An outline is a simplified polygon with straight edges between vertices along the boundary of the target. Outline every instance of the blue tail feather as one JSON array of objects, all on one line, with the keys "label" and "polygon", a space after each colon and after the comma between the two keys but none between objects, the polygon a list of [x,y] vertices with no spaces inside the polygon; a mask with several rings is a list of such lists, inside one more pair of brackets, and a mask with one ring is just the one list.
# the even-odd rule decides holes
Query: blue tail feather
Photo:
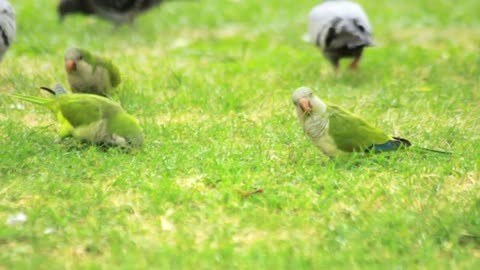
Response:
[{"label": "blue tail feather", "polygon": [[405,139],[397,137],[392,137],[395,139],[385,142],[387,143],[381,144],[372,145],[365,150],[365,152],[372,153],[379,153],[384,152],[395,151],[401,148],[407,147],[411,146],[411,142]]},{"label": "blue tail feather", "polygon": [[[395,139],[393,140],[387,141],[386,143],[382,144],[372,145],[365,150],[365,152],[372,153],[378,153],[398,150],[402,148],[410,147],[412,145],[411,142],[403,138],[396,137],[392,137]],[[451,154],[453,153],[444,151],[431,149],[420,147],[415,147],[415,149],[419,149],[419,150],[449,155],[453,155]]]}]

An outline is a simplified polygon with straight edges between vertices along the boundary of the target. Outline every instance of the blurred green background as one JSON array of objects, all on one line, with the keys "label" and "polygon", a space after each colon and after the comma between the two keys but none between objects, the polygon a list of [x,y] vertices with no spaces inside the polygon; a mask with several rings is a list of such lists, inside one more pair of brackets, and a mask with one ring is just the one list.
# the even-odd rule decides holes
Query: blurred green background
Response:
[{"label": "blurred green background", "polygon": [[[126,110],[139,119],[146,134],[145,146],[136,154],[125,154],[115,148],[105,152],[92,145],[80,149],[54,143],[58,129],[52,114],[44,109],[0,95],[0,269],[238,269],[407,268],[474,269],[480,267],[480,135],[480,52],[480,1],[359,1],[369,15],[377,47],[367,48],[357,73],[344,69],[337,75],[315,46],[301,40],[307,31],[307,14],[319,2],[302,0],[241,1],[231,0],[171,1],[140,16],[133,26],[113,27],[110,23],[94,17],[70,16],[60,25],[56,11],[57,1],[11,0],[17,11],[17,37],[0,65],[0,92],[40,95],[39,87],[67,83],[63,63],[63,52],[69,46],[79,46],[110,58],[120,69],[124,80],[114,96]],[[408,138],[416,145],[455,152],[452,157],[405,152],[369,157],[357,156],[340,162],[326,159],[310,142],[295,118],[289,95],[301,85],[312,87],[320,98],[336,103],[360,115],[388,133]],[[27,222],[8,225],[6,220],[20,212],[27,216]],[[252,191],[259,188],[265,192],[242,198],[239,191]]]}]

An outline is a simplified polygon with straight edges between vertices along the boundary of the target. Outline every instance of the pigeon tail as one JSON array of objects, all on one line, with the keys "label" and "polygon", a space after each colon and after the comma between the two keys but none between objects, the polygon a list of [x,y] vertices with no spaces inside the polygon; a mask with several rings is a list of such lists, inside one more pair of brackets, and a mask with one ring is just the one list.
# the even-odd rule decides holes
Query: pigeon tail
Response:
[{"label": "pigeon tail", "polygon": [[329,49],[347,48],[351,49],[373,45],[371,34],[367,31],[367,27],[362,24],[359,20],[355,19],[343,19],[337,17],[332,20],[325,39],[325,47]]}]

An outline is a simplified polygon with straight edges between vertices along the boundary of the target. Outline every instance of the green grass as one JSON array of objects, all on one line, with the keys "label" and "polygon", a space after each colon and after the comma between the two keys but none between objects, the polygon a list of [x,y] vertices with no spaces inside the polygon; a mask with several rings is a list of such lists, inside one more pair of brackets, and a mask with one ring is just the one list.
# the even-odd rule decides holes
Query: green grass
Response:
[{"label": "green grass", "polygon": [[[123,73],[123,81],[116,95],[127,111],[139,118],[146,134],[145,146],[136,154],[125,154],[117,149],[103,151],[93,146],[75,148],[53,143],[58,129],[52,114],[42,108],[26,103],[23,110],[9,108],[18,101],[0,95],[0,269],[178,269],[281,269],[378,268],[475,269],[480,267],[480,50],[479,1],[360,1],[370,16],[378,46],[367,50],[358,72],[343,71],[337,76],[317,49],[301,40],[306,30],[306,16],[316,1],[234,1],[210,0],[168,3],[140,17],[134,26],[116,29],[102,20],[77,16],[67,18],[63,25],[58,24],[54,1],[14,0],[18,18],[18,37],[0,65],[0,92],[44,95],[37,88],[66,82],[62,54],[68,46],[76,45],[110,57]],[[290,97],[293,90],[302,85],[313,87],[318,96],[349,109],[392,134],[408,138],[416,145],[455,152],[452,157],[405,152],[369,157],[356,157],[340,162],[328,160],[306,138],[294,115]],[[22,211],[29,217],[25,223],[13,226],[5,224],[8,217]],[[252,191],[262,187],[263,193],[242,198],[236,190]]]}]

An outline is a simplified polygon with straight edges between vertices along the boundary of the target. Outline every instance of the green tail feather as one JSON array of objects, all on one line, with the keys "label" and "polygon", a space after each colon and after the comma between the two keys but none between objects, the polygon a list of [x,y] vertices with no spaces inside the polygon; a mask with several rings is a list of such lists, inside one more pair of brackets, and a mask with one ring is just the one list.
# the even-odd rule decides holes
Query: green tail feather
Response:
[{"label": "green tail feather", "polygon": [[9,94],[7,95],[16,98],[36,104],[45,106],[49,107],[47,105],[51,100],[51,99],[39,97],[30,96],[17,94]]}]

